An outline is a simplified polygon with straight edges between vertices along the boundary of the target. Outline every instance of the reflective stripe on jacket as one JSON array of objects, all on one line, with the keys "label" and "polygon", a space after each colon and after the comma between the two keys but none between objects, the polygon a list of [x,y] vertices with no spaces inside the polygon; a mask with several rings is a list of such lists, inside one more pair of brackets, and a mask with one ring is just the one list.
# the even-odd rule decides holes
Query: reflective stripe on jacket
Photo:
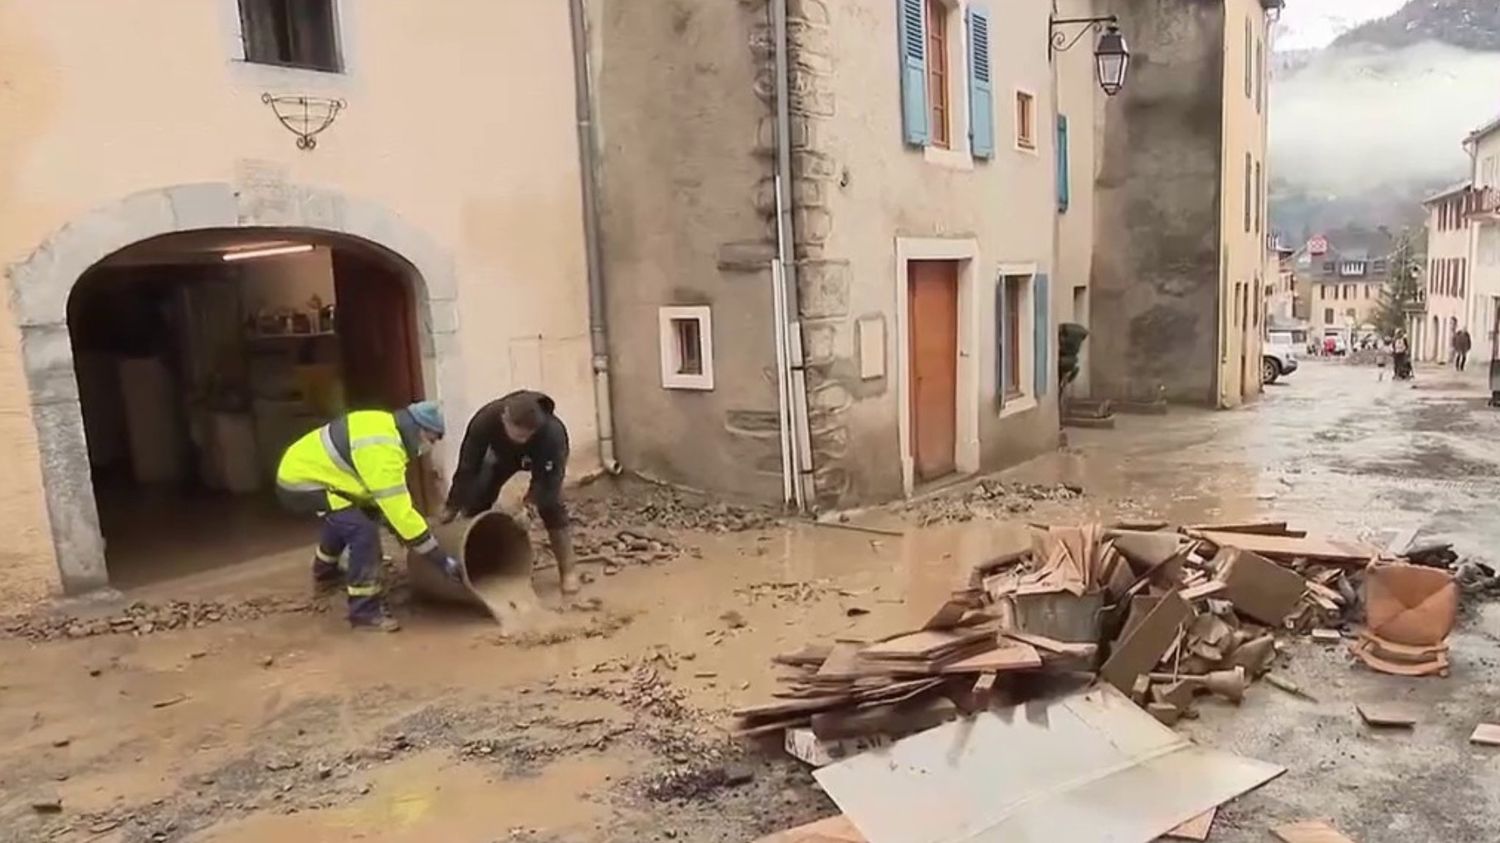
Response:
[{"label": "reflective stripe on jacket", "polygon": [[404,543],[425,554],[437,547],[424,517],[416,510],[406,483],[406,471],[416,444],[405,443],[395,414],[383,411],[355,411],[301,437],[289,447],[281,459],[277,474],[278,487],[295,492],[321,491],[326,493],[330,512],[354,506],[376,507]]}]

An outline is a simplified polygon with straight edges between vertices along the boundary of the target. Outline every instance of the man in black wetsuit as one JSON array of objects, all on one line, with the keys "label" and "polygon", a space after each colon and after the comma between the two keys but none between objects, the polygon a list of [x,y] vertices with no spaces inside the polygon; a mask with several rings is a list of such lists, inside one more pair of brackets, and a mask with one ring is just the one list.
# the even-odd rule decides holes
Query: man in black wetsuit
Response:
[{"label": "man in black wetsuit", "polygon": [[555,401],[544,393],[519,390],[487,404],[476,413],[468,425],[461,445],[459,461],[441,518],[445,524],[460,516],[472,518],[494,507],[504,484],[518,472],[527,471],[532,477],[525,501],[536,508],[544,523],[558,567],[561,589],[564,594],[578,593],[581,583],[576,569],[569,518],[562,499],[562,488],[569,452],[567,429],[555,413]]}]

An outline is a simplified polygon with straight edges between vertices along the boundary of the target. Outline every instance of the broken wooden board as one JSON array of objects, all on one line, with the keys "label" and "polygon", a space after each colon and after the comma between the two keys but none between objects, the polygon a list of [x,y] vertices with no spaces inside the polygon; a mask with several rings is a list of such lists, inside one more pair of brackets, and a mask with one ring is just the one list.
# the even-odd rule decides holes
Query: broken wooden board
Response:
[{"label": "broken wooden board", "polygon": [[1195,745],[1158,723],[1112,687],[1101,685],[1086,691],[978,715],[907,737],[882,752],[863,754],[814,772],[816,779],[870,843],[934,843],[1039,840],[1145,843],[1283,773],[1282,767]]},{"label": "broken wooden board", "polygon": [[1168,592],[1135,629],[1116,642],[1111,654],[1101,669],[1100,676],[1118,689],[1128,694],[1137,676],[1152,671],[1193,615],[1193,610],[1177,592]]},{"label": "broken wooden board", "polygon": [[1297,573],[1252,551],[1238,548],[1221,550],[1218,578],[1226,584],[1222,595],[1231,602],[1239,613],[1274,627],[1280,627],[1288,616],[1296,609],[1306,589],[1306,581]]},{"label": "broken wooden board", "polygon": [[1471,743],[1489,746],[1500,746],[1500,725],[1492,724],[1479,724],[1469,738]]},{"label": "broken wooden board", "polygon": [[846,817],[840,815],[791,829],[787,829],[759,839],[754,843],[868,843],[867,839],[859,833]]},{"label": "broken wooden board", "polygon": [[1361,542],[1309,537],[1297,538],[1290,536],[1265,536],[1254,533],[1233,533],[1220,530],[1205,530],[1198,535],[1221,547],[1235,547],[1275,559],[1306,559],[1350,565],[1364,565],[1381,554],[1379,550]]},{"label": "broken wooden board", "polygon": [[1415,725],[1420,718],[1420,709],[1412,704],[1393,702],[1362,702],[1355,705],[1360,716],[1366,724],[1376,727],[1400,727],[1409,728]]},{"label": "broken wooden board", "polygon": [[1287,522],[1283,521],[1196,525],[1186,528],[1191,533],[1220,532],[1225,533],[1248,534],[1301,538],[1307,535],[1306,531],[1290,529]]},{"label": "broken wooden board", "polygon": [[860,652],[865,658],[926,660],[992,637],[993,631],[967,629],[960,631],[925,630],[904,635],[866,647]]},{"label": "broken wooden board", "polygon": [[1206,841],[1210,834],[1212,825],[1217,813],[1217,806],[1182,824],[1162,836],[1167,839],[1198,841]]},{"label": "broken wooden board", "polygon": [[1280,825],[1273,828],[1272,833],[1284,843],[1354,843],[1354,841],[1339,832],[1327,820],[1305,820],[1298,822]]},{"label": "broken wooden board", "polygon": [[1006,639],[1004,643],[990,650],[945,665],[938,670],[943,674],[992,673],[1040,668],[1043,663],[1042,659],[1036,648],[1026,643]]},{"label": "broken wooden board", "polygon": [[816,736],[810,728],[794,728],[785,730],[784,749],[790,755],[814,767],[826,766],[865,751],[890,746],[891,740],[885,736],[876,734],[841,740],[824,741]]}]

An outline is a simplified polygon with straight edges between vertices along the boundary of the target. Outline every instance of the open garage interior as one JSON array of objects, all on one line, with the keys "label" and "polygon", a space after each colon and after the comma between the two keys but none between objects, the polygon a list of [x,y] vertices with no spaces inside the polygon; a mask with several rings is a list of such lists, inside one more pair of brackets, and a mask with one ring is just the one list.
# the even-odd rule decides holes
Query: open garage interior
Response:
[{"label": "open garage interior", "polygon": [[[228,229],[177,233],[131,245],[93,266],[77,283],[68,302],[68,320],[93,484],[110,580],[116,587],[130,587],[311,545],[314,529],[306,520],[281,513],[275,501],[274,476],[280,454],[294,439],[352,408],[395,408],[423,396],[413,270],[404,261],[370,244],[343,236],[296,230]],[[419,482],[413,489],[423,498],[429,490]]]}]

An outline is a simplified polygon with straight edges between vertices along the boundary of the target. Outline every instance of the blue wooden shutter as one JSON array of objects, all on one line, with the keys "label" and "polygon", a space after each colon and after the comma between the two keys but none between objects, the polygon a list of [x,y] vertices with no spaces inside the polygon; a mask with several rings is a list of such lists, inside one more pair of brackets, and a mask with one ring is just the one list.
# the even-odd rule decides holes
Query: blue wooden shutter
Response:
[{"label": "blue wooden shutter", "polygon": [[926,86],[926,44],[924,0],[898,0],[898,31],[900,52],[902,108],[905,143],[916,146],[926,146],[929,141],[928,110]]},{"label": "blue wooden shutter", "polygon": [[1047,394],[1048,384],[1053,376],[1050,355],[1051,344],[1053,331],[1050,323],[1049,290],[1048,275],[1039,272],[1034,278],[1033,287],[1034,315],[1034,379],[1035,395],[1039,398]]},{"label": "blue wooden shutter", "polygon": [[989,13],[983,6],[971,5],[968,10],[969,58],[969,87],[971,152],[974,157],[988,159],[994,156],[994,113],[989,30],[990,26]]},{"label": "blue wooden shutter", "polygon": [[1070,204],[1070,180],[1068,118],[1064,115],[1057,115],[1057,199],[1059,213],[1066,213]]},{"label": "blue wooden shutter", "polygon": [[995,344],[996,402],[997,408],[1003,408],[1006,391],[1005,377],[1007,352],[1006,286],[1005,275],[999,275],[996,280],[995,291]]}]

